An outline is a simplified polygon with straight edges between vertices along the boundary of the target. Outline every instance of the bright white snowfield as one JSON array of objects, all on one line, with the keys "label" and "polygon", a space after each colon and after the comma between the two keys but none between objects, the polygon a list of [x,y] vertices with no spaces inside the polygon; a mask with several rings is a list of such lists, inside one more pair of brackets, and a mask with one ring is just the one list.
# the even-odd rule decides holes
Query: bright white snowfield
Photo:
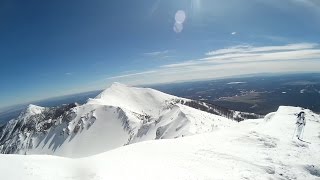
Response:
[{"label": "bright white snowfield", "polygon": [[[87,104],[77,107],[77,114],[95,109],[95,117],[107,117],[111,122],[103,123],[96,120],[89,129],[83,131],[71,139],[66,139],[56,151],[44,146],[43,148],[47,153],[66,157],[42,155],[0,155],[0,180],[36,180],[40,179],[65,180],[75,179],[86,180],[123,179],[151,180],[156,179],[162,180],[225,179],[298,179],[320,179],[320,116],[310,111],[305,109],[307,122],[304,132],[303,139],[312,143],[310,144],[292,138],[295,128],[296,114],[300,112],[302,108],[280,106],[278,111],[267,115],[264,119],[248,120],[238,123],[222,117],[211,114],[179,104],[175,104],[159,112],[159,108],[163,108],[162,102],[171,102],[171,99],[176,97],[164,94],[154,90],[138,88],[128,88],[118,84],[103,93],[95,99],[90,100]],[[131,131],[134,135],[129,145],[121,147],[127,135],[122,126],[117,125],[123,123],[117,112],[124,111],[130,122],[142,132]],[[145,113],[154,117],[161,117],[158,123],[141,123],[139,118],[135,118],[134,113]],[[124,96],[128,91],[115,96],[110,96],[116,89],[130,91],[130,96]],[[36,150],[43,155],[40,147],[26,152],[36,154]],[[73,152],[78,153],[73,157],[82,157],[77,159],[67,158],[73,156]],[[111,148],[106,142],[113,144],[112,147],[118,146],[119,148]],[[73,150],[77,147],[85,150]],[[162,138],[155,138],[160,134]],[[159,128],[164,131],[159,133]],[[144,94],[142,100],[140,94]],[[35,108],[42,112],[41,108]],[[153,104],[144,105],[149,102]],[[144,98],[149,98],[144,102]],[[158,112],[153,110],[158,108]]]}]

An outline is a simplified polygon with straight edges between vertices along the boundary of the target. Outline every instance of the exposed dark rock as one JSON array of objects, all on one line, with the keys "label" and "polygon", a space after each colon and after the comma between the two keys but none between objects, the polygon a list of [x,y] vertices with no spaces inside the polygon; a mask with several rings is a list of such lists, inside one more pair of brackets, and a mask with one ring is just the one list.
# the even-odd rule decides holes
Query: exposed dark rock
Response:
[{"label": "exposed dark rock", "polygon": [[242,112],[232,110],[220,106],[202,102],[198,101],[178,101],[178,102],[190,107],[213,114],[222,116],[227,118],[232,119],[239,122],[248,119],[256,119],[263,118],[264,116],[252,113]]},{"label": "exposed dark rock", "polygon": [[[0,152],[5,154],[10,153],[14,153],[18,150],[18,146],[21,146],[19,136],[21,137],[28,138],[29,135],[34,134],[39,134],[43,133],[46,134],[50,129],[54,128],[61,123],[65,122],[69,122],[76,117],[72,109],[77,105],[73,103],[73,104],[64,105],[57,107],[48,108],[44,108],[42,112],[38,114],[27,116],[27,110],[22,111],[18,117],[9,121],[9,122],[0,128]],[[26,148],[32,145],[31,139],[26,144]]]}]

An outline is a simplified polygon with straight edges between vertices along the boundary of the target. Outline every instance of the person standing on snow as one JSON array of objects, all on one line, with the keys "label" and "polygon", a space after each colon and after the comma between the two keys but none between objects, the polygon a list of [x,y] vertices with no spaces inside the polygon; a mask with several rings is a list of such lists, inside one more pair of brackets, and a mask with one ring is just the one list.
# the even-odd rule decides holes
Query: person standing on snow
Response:
[{"label": "person standing on snow", "polygon": [[305,125],[306,125],[305,114],[303,111],[299,113],[297,119],[297,123],[296,121],[297,126],[296,129],[297,127],[297,132],[296,137],[299,139],[301,139],[302,131]]}]

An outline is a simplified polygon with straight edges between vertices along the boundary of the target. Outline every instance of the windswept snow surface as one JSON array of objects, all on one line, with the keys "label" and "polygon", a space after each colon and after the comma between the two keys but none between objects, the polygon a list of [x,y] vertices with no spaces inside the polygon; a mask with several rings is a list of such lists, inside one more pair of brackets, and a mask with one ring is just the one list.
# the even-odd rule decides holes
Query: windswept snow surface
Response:
[{"label": "windswept snow surface", "polygon": [[[137,179],[141,180],[160,179],[172,180],[183,179],[260,179],[285,179],[289,180],[296,179],[320,179],[320,116],[305,109],[307,124],[304,131],[304,139],[311,142],[311,144],[301,142],[292,138],[295,128],[296,113],[300,112],[301,108],[280,106],[278,111],[267,115],[265,119],[249,120],[238,123],[233,126],[208,133],[179,138],[154,141],[147,141],[126,146],[93,156],[79,159],[72,159],[49,156],[42,156],[0,155],[0,179],[22,179],[26,180],[49,179],[59,179],[63,180],[76,179],[86,180],[119,179]],[[176,114],[174,108],[172,114]]]}]

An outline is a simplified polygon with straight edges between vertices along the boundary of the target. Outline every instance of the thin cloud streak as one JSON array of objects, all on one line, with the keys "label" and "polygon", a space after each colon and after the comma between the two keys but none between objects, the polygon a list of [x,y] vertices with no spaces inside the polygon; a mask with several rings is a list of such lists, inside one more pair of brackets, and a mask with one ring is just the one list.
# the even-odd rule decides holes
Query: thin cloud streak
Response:
[{"label": "thin cloud streak", "polygon": [[158,51],[152,52],[144,53],[145,56],[160,56],[165,55],[169,53],[169,50],[165,50],[163,51]]},{"label": "thin cloud streak", "polygon": [[163,68],[172,68],[185,66],[196,65],[200,63],[201,62],[198,62],[194,60],[189,60],[191,61],[186,61],[182,63],[171,64],[160,66]]},{"label": "thin cloud streak", "polygon": [[155,73],[157,71],[151,70],[152,71],[147,71],[136,73],[122,75],[105,78],[108,80],[113,79],[117,79],[129,77],[140,75],[151,74],[151,73]]},{"label": "thin cloud streak", "polygon": [[263,52],[276,51],[295,50],[312,49],[317,47],[319,45],[315,43],[299,43],[297,44],[290,44],[282,46],[272,46],[256,47],[248,45],[244,45],[234,46],[229,48],[221,49],[213,51],[206,53],[207,56],[211,56],[218,55],[234,53],[248,53]]}]

